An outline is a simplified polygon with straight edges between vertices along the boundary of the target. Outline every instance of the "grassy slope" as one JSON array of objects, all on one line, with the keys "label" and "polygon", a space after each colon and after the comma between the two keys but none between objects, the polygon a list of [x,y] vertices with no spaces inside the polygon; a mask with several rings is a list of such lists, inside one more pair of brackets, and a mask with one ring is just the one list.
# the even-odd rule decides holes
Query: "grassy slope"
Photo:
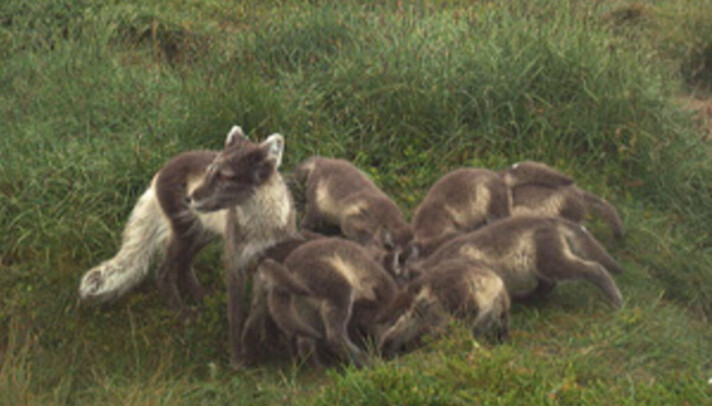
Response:
[{"label": "grassy slope", "polygon": [[[691,121],[673,102],[679,83],[708,84],[698,69],[712,18],[687,2],[658,1],[621,8],[626,2],[535,1],[508,7],[485,1],[472,6],[426,2],[413,6],[385,3],[315,7],[286,1],[238,4],[216,0],[155,2],[25,1],[9,0],[0,5],[0,290],[0,404],[166,404],[227,403],[470,404],[477,401],[500,404],[702,404],[711,400],[712,274],[709,146],[700,143]],[[625,245],[616,246],[599,223],[591,228],[624,264],[627,272],[617,279],[628,304],[613,314],[593,287],[577,284],[562,286],[537,307],[514,307],[512,341],[497,347],[481,347],[455,325],[451,334],[410,355],[363,370],[306,371],[283,362],[235,374],[226,370],[225,316],[218,246],[203,253],[198,264],[201,279],[215,290],[195,324],[180,327],[160,301],[151,281],[113,305],[97,309],[78,305],[75,291],[81,272],[114,253],[126,215],[152,175],[172,154],[192,148],[219,148],[226,129],[237,122],[258,138],[277,130],[287,135],[286,169],[312,153],[352,158],[407,209],[413,208],[430,184],[448,170],[463,165],[497,168],[521,159],[545,160],[574,175],[581,184],[617,204],[630,231]]]}]

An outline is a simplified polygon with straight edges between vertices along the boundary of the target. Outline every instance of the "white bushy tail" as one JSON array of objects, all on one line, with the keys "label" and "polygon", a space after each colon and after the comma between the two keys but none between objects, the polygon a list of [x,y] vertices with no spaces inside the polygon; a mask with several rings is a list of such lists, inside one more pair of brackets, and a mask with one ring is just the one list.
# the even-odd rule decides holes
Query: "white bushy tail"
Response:
[{"label": "white bushy tail", "polygon": [[153,187],[150,187],[139,199],[130,216],[123,233],[122,244],[118,253],[112,258],[89,270],[82,278],[79,289],[79,294],[82,300],[103,303],[118,298],[142,281],[148,274],[151,261],[158,253],[163,253],[170,230],[168,222],[162,212]]}]

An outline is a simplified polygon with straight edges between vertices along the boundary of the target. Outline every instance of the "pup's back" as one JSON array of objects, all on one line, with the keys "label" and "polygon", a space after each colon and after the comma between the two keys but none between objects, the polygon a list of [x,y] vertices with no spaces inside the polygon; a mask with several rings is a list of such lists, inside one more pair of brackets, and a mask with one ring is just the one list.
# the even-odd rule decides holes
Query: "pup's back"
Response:
[{"label": "pup's back", "polygon": [[301,222],[302,228],[319,229],[326,225],[337,225],[345,237],[364,245],[374,244],[400,255],[407,249],[412,238],[412,231],[395,202],[384,193],[362,172],[352,164],[345,160],[320,157],[312,157],[301,163],[295,172],[295,177],[305,184],[305,212]]},{"label": "pup's back", "polygon": [[439,245],[456,234],[473,230],[495,219],[506,217],[510,214],[507,187],[499,174],[485,169],[458,169],[447,174],[437,181],[428,192],[422,202],[415,211],[412,222],[416,243],[426,257]]}]

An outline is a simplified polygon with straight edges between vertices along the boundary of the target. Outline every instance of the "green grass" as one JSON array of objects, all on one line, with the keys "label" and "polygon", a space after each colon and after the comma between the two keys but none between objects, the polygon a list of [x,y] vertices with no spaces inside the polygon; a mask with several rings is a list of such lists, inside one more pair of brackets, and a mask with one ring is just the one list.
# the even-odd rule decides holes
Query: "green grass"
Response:
[{"label": "green grass", "polygon": [[[712,402],[712,249],[712,199],[710,146],[701,139],[689,113],[679,109],[679,94],[707,92],[712,64],[707,65],[712,29],[711,1],[585,1],[475,2],[315,2],[277,1],[236,3],[219,0],[101,2],[5,0],[0,6],[0,393],[0,404],[533,404],[706,404]],[[202,253],[197,264],[200,279],[213,290],[195,323],[182,326],[164,306],[151,280],[113,304],[97,308],[80,305],[76,291],[82,272],[116,252],[123,224],[135,201],[163,162],[182,150],[221,147],[225,132],[238,123],[255,139],[280,131],[286,138],[285,171],[313,153],[353,159],[410,213],[436,178],[461,165],[499,169],[521,159],[543,160],[573,175],[581,185],[605,197],[618,207],[629,232],[625,244],[614,243],[601,223],[590,228],[625,266],[625,273],[616,279],[627,301],[623,309],[613,313],[597,290],[584,284],[564,284],[538,306],[513,308],[512,340],[500,346],[479,345],[461,327],[412,354],[359,370],[347,367],[315,372],[280,360],[247,371],[231,372],[227,367],[227,333],[219,243]]]}]

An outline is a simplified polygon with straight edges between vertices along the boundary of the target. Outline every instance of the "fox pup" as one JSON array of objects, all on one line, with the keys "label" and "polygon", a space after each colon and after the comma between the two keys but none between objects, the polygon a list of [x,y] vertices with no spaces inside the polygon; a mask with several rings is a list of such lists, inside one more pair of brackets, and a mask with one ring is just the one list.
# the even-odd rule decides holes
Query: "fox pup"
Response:
[{"label": "fox pup", "polygon": [[458,234],[476,229],[493,220],[510,216],[510,209],[508,189],[504,181],[497,173],[484,169],[463,169],[450,172],[438,180],[430,189],[421,203],[415,210],[412,221],[412,226],[414,233],[414,244],[417,248],[419,256],[426,257],[432,253],[439,245]]},{"label": "fox pup", "polygon": [[352,341],[353,336],[375,336],[373,322],[377,314],[395,297],[397,286],[389,274],[373,259],[363,247],[351,241],[337,237],[310,241],[300,246],[287,257],[283,265],[273,260],[266,260],[259,266],[259,275],[267,289],[270,315],[284,332],[295,339],[300,357],[309,357],[317,365],[322,364],[317,355],[320,347],[324,347],[343,360],[350,360],[360,367],[368,362],[367,354]]},{"label": "fox pup", "polygon": [[337,225],[344,236],[363,245],[373,245],[391,252],[395,257],[395,262],[404,259],[410,246],[413,235],[410,225],[405,221],[399,207],[363,173],[348,161],[314,156],[301,163],[295,171],[295,179],[305,185],[305,213],[301,223],[302,228],[315,229],[325,225]]},{"label": "fox pup", "polygon": [[580,225],[559,217],[540,217],[520,216],[499,220],[477,230],[457,237],[440,246],[430,257],[413,265],[421,273],[431,269],[439,263],[457,258],[484,263],[497,273],[503,280],[512,299],[519,300],[546,294],[560,281],[569,280],[586,280],[594,284],[603,292],[614,307],[620,307],[622,303],[622,295],[608,271],[621,274],[622,268],[588,232]]},{"label": "fox pup", "polygon": [[381,319],[393,320],[379,338],[379,347],[384,355],[391,355],[404,347],[414,345],[426,334],[435,333],[453,317],[465,321],[475,335],[490,335],[501,341],[508,334],[510,299],[503,281],[496,273],[483,264],[469,261],[455,259],[440,262],[407,285],[386,310]]}]

